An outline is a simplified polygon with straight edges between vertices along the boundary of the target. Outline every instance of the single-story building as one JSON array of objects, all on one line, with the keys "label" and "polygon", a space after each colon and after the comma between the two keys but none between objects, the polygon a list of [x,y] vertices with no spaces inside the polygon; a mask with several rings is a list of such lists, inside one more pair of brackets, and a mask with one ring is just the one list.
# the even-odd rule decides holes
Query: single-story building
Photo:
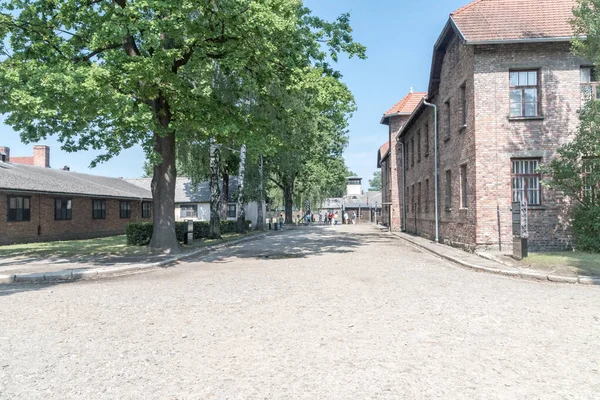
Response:
[{"label": "single-story building", "polygon": [[0,219],[0,244],[7,244],[58,240],[81,239],[123,234],[127,224],[139,221],[152,221],[152,197],[150,192],[119,178],[113,178],[77,173],[66,170],[12,163],[5,155],[0,163],[0,215],[7,216]]},{"label": "single-story building", "polygon": [[[210,191],[209,182],[200,182],[195,188],[191,179],[186,177],[177,177],[176,181],[175,198],[175,215],[176,221],[192,220],[197,221],[210,221]],[[237,177],[230,177],[229,184],[227,210],[227,220],[236,220],[238,216],[236,193],[237,189]],[[258,206],[257,202],[248,202],[245,208],[245,219],[252,222],[252,226],[256,226],[258,218]],[[126,181],[147,190],[151,190],[151,178],[138,178],[134,179],[126,179]],[[263,217],[266,217],[266,208],[263,202]]]}]

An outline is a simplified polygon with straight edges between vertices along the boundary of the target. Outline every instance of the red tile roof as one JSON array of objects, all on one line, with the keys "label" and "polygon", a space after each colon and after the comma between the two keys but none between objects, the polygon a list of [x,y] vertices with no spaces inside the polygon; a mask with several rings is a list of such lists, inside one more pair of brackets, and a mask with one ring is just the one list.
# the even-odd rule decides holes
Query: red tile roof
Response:
[{"label": "red tile roof", "polygon": [[10,157],[10,162],[13,163],[18,164],[34,166],[34,158],[32,157]]},{"label": "red tile roof", "polygon": [[380,148],[380,154],[381,158],[384,158],[387,153],[388,153],[389,149],[389,142],[385,142]]},{"label": "red tile roof", "polygon": [[573,29],[569,22],[573,17],[572,9],[577,6],[577,0],[477,0],[451,13],[451,17],[454,22],[467,42],[506,41],[539,38],[569,38],[573,36]]},{"label": "red tile roof", "polygon": [[384,116],[395,114],[404,114],[408,115],[412,114],[412,113],[419,103],[427,94],[426,92],[412,92],[407,95],[399,102],[394,105],[394,106],[384,113]]}]

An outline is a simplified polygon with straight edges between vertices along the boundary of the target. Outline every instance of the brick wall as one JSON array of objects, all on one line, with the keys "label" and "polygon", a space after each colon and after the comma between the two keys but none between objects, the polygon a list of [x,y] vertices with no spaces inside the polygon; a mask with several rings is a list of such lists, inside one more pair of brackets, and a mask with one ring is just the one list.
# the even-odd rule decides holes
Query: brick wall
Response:
[{"label": "brick wall", "polygon": [[[440,241],[464,247],[471,247],[475,243],[477,202],[475,187],[476,183],[473,67],[474,52],[471,47],[463,46],[455,38],[449,45],[442,67],[439,93],[430,101],[438,106],[439,198]],[[406,180],[404,184],[408,196],[406,200],[407,212],[406,231],[431,238],[435,238],[434,135],[434,117],[433,108],[427,106],[404,133],[402,139],[406,147],[407,161]],[[460,171],[461,165],[467,165],[467,208],[462,208],[460,202],[461,186]],[[451,207],[445,207],[446,188],[445,179],[446,171],[451,171]],[[464,87],[467,103],[466,126],[462,120],[463,107],[461,87]],[[448,113],[446,103],[450,103],[450,126],[448,126]],[[419,161],[419,136],[421,143],[421,155]],[[419,186],[421,203],[419,210]]]},{"label": "brick wall", "polygon": [[[478,206],[477,213],[478,225],[476,242],[481,245],[498,243],[498,225],[496,209],[500,206],[502,240],[506,243],[512,243],[511,209],[512,194],[511,183],[511,158],[537,158],[547,164],[555,155],[556,149],[570,139],[577,128],[578,122],[577,111],[580,107],[580,66],[586,63],[570,53],[570,43],[545,43],[541,44],[490,46],[480,46],[475,48],[475,111],[477,163],[477,192]],[[571,241],[568,224],[569,207],[561,195],[542,187],[542,207],[531,208],[529,214],[530,248],[559,250],[569,248]],[[509,118],[509,73],[510,69],[539,69],[540,79],[541,119],[515,120]]]},{"label": "brick wall", "polygon": [[31,204],[30,208],[31,216],[30,221],[16,222],[8,222],[7,195],[20,195],[22,194],[0,191],[0,244],[25,243],[30,242],[89,238],[124,234],[125,226],[131,222],[152,220],[141,218],[141,204],[139,200],[131,201],[131,218],[127,219],[120,218],[120,199],[106,199],[106,219],[92,219],[92,199],[87,197],[69,197],[72,201],[72,220],[54,220],[54,204],[55,196],[41,195],[37,194],[27,195],[31,197]]},{"label": "brick wall", "polygon": [[400,231],[402,228],[402,205],[401,201],[402,197],[402,146],[395,140],[398,133],[406,123],[410,116],[404,115],[396,116],[390,117],[389,122],[390,154],[389,160],[390,164],[391,200],[390,213],[391,231]]}]

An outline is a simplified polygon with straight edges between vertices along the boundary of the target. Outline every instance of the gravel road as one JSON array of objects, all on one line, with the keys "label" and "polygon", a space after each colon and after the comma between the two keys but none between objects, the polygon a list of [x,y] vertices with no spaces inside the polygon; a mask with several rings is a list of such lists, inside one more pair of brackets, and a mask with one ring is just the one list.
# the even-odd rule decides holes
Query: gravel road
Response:
[{"label": "gravel road", "polygon": [[367,225],[284,230],[262,239],[213,253],[208,257],[159,271],[106,280],[55,285],[0,286],[0,399],[441,399],[600,399],[600,287],[527,281],[461,269]]}]

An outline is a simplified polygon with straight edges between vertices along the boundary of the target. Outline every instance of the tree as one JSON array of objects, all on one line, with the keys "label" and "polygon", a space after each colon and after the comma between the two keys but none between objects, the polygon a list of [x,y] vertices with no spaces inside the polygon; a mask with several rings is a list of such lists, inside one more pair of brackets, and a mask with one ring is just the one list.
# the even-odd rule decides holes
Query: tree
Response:
[{"label": "tree", "polygon": [[176,176],[176,141],[206,139],[211,135],[218,141],[227,136],[232,103],[213,102],[213,80],[219,64],[247,86],[252,80],[267,81],[283,71],[313,62],[328,70],[327,54],[335,61],[339,52],[364,53],[364,48],[352,41],[348,15],[344,14],[331,24],[315,17],[299,2],[292,0],[207,1],[193,0],[98,1],[80,0],[7,0],[0,7],[0,31],[6,45],[0,67],[0,112],[8,115],[6,122],[20,133],[24,142],[37,141],[49,135],[57,135],[65,151],[76,151],[89,148],[104,151],[92,164],[110,159],[124,149],[139,144],[143,146],[153,166],[152,188],[154,228],[150,247],[178,252],[174,226],[174,196]]},{"label": "tree", "polygon": [[381,170],[379,170],[373,173],[373,179],[369,180],[369,184],[370,186],[369,191],[381,192],[382,190],[382,174]]}]

